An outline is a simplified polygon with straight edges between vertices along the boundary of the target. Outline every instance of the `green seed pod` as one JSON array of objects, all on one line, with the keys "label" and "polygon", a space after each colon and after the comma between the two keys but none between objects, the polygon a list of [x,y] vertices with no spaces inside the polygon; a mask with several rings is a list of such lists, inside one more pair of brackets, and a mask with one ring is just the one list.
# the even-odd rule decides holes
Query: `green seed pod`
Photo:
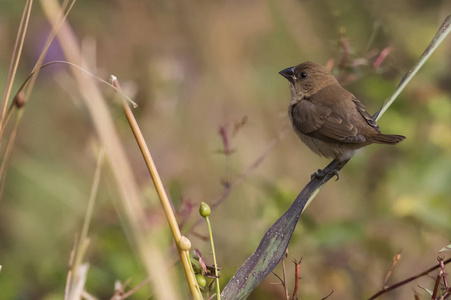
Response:
[{"label": "green seed pod", "polygon": [[196,274],[196,279],[199,286],[204,287],[206,286],[207,281],[205,277],[201,274]]},{"label": "green seed pod", "polygon": [[209,205],[207,203],[203,202],[202,202],[200,206],[199,211],[200,215],[205,218],[206,217],[208,217],[211,213],[211,209]]}]

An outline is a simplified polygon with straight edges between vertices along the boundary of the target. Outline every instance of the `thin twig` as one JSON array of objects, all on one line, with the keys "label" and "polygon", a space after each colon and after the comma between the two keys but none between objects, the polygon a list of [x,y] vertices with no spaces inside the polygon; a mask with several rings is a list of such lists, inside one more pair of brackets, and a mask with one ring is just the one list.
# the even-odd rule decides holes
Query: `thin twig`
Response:
[{"label": "thin twig", "polygon": [[434,300],[436,299],[438,292],[438,290],[440,286],[441,277],[441,273],[437,274],[435,281],[434,288],[431,299]]},{"label": "thin twig", "polygon": [[412,290],[414,291],[414,299],[416,300],[420,300],[420,296],[418,292],[416,290]]},{"label": "thin twig", "polygon": [[[258,167],[277,144],[287,133],[289,128],[288,123],[277,133],[277,136],[271,140],[258,157],[245,169],[239,174],[237,178],[229,182],[224,182],[223,184],[224,188],[221,194],[210,206],[212,210],[213,210],[226,200],[232,191],[232,189],[239,185]],[[190,232],[196,227],[203,222],[203,218],[199,217],[195,223],[186,231]]]},{"label": "thin twig", "polygon": [[451,14],[445,20],[439,29],[431,42],[420,57],[418,61],[410,71],[404,75],[404,76],[393,95],[386,100],[384,104],[381,108],[373,117],[377,122],[379,119],[395,100],[398,96],[403,90],[414,76],[421,68],[423,65],[447,36],[451,31]]},{"label": "thin twig", "polygon": [[282,261],[283,278],[284,282],[284,288],[285,296],[286,300],[290,300],[289,293],[288,294],[288,289],[286,277],[286,267],[285,262],[288,256],[288,249],[285,250],[285,255]]},{"label": "thin twig", "polygon": [[293,260],[293,262],[295,265],[295,285],[292,297],[293,300],[299,299],[298,298],[297,294],[298,292],[300,277],[300,264],[302,260],[302,257],[299,261],[295,260]]},{"label": "thin twig", "polygon": [[74,239],[74,244],[70,254],[70,257],[68,266],[68,270],[65,288],[65,294],[64,299],[67,300],[69,299],[69,296],[71,284],[72,279],[73,265],[75,254],[75,249],[77,248],[78,240],[77,236],[75,236]]},{"label": "thin twig", "polygon": [[[383,294],[393,290],[410,282],[428,274],[429,273],[441,267],[441,264],[438,264],[416,275],[410,277],[397,283],[382,289],[378,292],[369,298],[368,299],[368,300],[372,300],[377,298]],[[443,265],[445,265],[451,262],[451,258],[444,261],[443,260]]]},{"label": "thin twig", "polygon": [[387,57],[392,50],[392,47],[389,46],[389,47],[384,48],[380,53],[376,59],[373,63],[372,66],[375,70],[379,69],[382,63]]},{"label": "thin twig", "polygon": [[271,273],[276,276],[280,281],[280,285],[284,286],[285,284],[283,280],[277,273],[273,272]]},{"label": "thin twig", "polygon": [[152,281],[151,280],[149,277],[143,281],[127,292],[122,295],[120,299],[125,299],[129,297],[135,293],[140,289],[145,286]]},{"label": "thin twig", "polygon": [[79,244],[77,248],[77,253],[74,265],[75,269],[80,265],[89,244],[88,232],[93,213],[96,198],[100,182],[102,166],[104,158],[105,153],[105,149],[102,147],[99,152],[95,171],[92,185],[85,216],[82,227]]},{"label": "thin twig", "polygon": [[447,276],[446,278],[447,275],[444,263],[443,264],[443,259],[439,257],[438,256],[438,260],[441,267],[441,274],[443,278],[443,283],[446,289],[450,289],[449,288],[447,280]]},{"label": "thin twig", "polygon": [[393,262],[391,267],[389,271],[387,273],[385,278],[384,283],[382,287],[383,289],[387,284],[387,283],[393,271],[397,265],[399,261],[401,258],[401,254],[399,251],[393,258]]},{"label": "thin twig", "polygon": [[334,292],[334,290],[332,290],[327,296],[321,299],[322,300],[324,300],[330,297]]}]

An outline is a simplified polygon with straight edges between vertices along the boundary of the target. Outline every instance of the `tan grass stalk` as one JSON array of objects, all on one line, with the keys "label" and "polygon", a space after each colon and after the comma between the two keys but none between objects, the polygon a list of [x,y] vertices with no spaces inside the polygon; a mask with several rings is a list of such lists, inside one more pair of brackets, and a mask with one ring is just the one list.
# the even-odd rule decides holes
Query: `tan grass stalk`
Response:
[{"label": "tan grass stalk", "polygon": [[[2,137],[6,123],[5,121],[8,121],[13,108],[18,106],[18,113],[15,125],[8,139],[8,143],[6,148],[0,168],[0,195],[3,195],[3,190],[6,178],[6,174],[19,124],[23,115],[23,105],[28,99],[32,91],[36,79],[46,54],[50,45],[74,4],[75,0],[68,6],[69,2],[66,0],[63,7],[66,12],[62,14],[63,9],[59,13],[59,17],[55,23],[37,62],[34,67],[30,75],[21,87],[15,98],[20,97],[22,103],[20,106],[13,102],[5,119],[4,116],[7,103],[13,83],[26,31],[32,2],[29,2],[29,6],[26,6],[23,15],[14,51],[9,74],[8,75],[7,85],[2,104],[2,110],[1,114],[2,118],[0,124],[0,137]],[[20,41],[19,45],[16,44]]]},{"label": "tan grass stalk", "polygon": [[17,70],[18,65],[22,51],[29,20],[32,6],[33,2],[32,0],[27,0],[21,19],[17,36],[14,48],[6,83],[1,106],[1,110],[0,121],[1,127],[3,127],[4,119],[5,114],[8,100],[10,95]]},{"label": "tan grass stalk", "polygon": [[[187,237],[182,237],[176,218],[173,211],[172,206],[164,187],[150,152],[143,135],[135,118],[125,98],[122,98],[123,106],[126,116],[147,166],[157,192],[162,206],[169,224],[173,237],[178,249],[180,258],[182,262],[187,280],[192,293],[195,299],[202,298],[189,257],[189,252],[180,245],[181,240],[187,241]],[[115,76],[112,76],[112,85],[119,91],[121,91],[120,85]]]},{"label": "tan grass stalk", "polygon": [[[175,289],[176,285],[172,283],[167,266],[164,261],[164,256],[149,235],[149,225],[145,218],[144,209],[140,196],[137,185],[123,147],[115,128],[111,115],[98,87],[93,79],[79,72],[72,72],[74,78],[90,115],[100,141],[103,146],[120,194],[122,209],[126,217],[134,243],[148,275],[151,279],[154,292],[157,299],[178,299]],[[78,43],[68,24],[66,22],[57,35],[67,60],[82,66],[82,60]],[[41,3],[45,14],[54,27],[57,23],[56,17],[60,9],[56,0],[42,0]]]},{"label": "tan grass stalk", "polygon": [[79,246],[77,250],[77,254],[75,259],[74,268],[77,268],[78,265],[80,265],[81,261],[84,256],[87,246],[89,242],[88,237],[88,233],[89,227],[92,217],[96,198],[100,181],[101,175],[101,170],[104,158],[105,151],[102,147],[98,155],[97,163],[90,195],[83,225],[81,233],[80,238]]}]

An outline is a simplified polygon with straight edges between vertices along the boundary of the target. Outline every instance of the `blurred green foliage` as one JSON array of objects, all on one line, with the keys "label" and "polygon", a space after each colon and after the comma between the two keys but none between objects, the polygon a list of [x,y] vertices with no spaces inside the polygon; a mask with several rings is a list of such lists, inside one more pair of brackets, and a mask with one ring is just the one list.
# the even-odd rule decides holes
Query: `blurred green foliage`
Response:
[{"label": "blurred green foliage", "polygon": [[[375,112],[426,47],[444,18],[451,12],[451,3],[445,0],[313,1],[85,1],[79,0],[69,16],[69,21],[81,42],[90,37],[96,41],[97,74],[104,78],[113,72],[119,79],[123,87],[140,106],[134,111],[180,218],[187,218],[185,233],[211,264],[205,226],[191,227],[197,219],[197,206],[203,201],[211,204],[222,195],[224,180],[234,180],[256,160],[286,124],[289,95],[286,81],[277,74],[281,69],[308,60],[324,64],[334,58],[336,67],[343,59],[343,40],[349,45],[345,67],[333,71],[347,80],[346,87],[364,103],[370,113]],[[389,282],[395,282],[419,272],[436,263],[437,251],[449,243],[451,221],[451,126],[450,41],[445,41],[379,123],[383,132],[402,134],[408,138],[396,147],[372,146],[365,149],[344,168],[338,182],[329,182],[303,215],[290,245],[287,266],[290,291],[293,287],[293,259],[302,259],[299,295],[303,299],[321,299],[334,289],[333,299],[363,299],[375,293],[381,286],[395,254],[402,248],[402,257]],[[52,66],[41,72],[20,126],[1,202],[0,219],[0,299],[62,299],[69,257],[75,235],[80,232],[95,168],[95,134],[66,67]],[[328,161],[314,156],[290,131],[211,214],[223,286],[256,247],[267,228],[284,212],[315,170],[324,167]],[[117,191],[105,166],[89,235],[91,241],[85,260],[90,266],[86,290],[102,300],[112,296],[116,279],[135,287],[146,277],[134,250],[130,246],[114,205]],[[146,201],[149,222],[155,229],[155,238],[164,246],[171,242],[165,220],[146,169],[132,136],[121,114],[113,109],[119,131]],[[0,79],[5,80],[23,5],[22,1],[1,1],[0,6]],[[37,2],[33,10],[16,87],[28,75],[40,52],[49,28]],[[282,299],[282,286],[268,284],[278,280],[272,274],[248,299]],[[427,277],[388,295],[383,299],[408,299],[417,283],[430,288],[434,281]],[[173,248],[167,255],[167,267],[178,272],[174,284],[188,292],[181,269],[173,266],[176,256]],[[218,130],[221,125],[227,128],[233,153],[229,156],[219,153],[224,148]],[[385,47],[392,47],[392,51],[377,71],[370,65]],[[145,287],[129,299],[145,299],[151,291]],[[56,46],[50,50],[47,60],[62,59]],[[235,124],[247,116],[248,122],[234,133]]]}]

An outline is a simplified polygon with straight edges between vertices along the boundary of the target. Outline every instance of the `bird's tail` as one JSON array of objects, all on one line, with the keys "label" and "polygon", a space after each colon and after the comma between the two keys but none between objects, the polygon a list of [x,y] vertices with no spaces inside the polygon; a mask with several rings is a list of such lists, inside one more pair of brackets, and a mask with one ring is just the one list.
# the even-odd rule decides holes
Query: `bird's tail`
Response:
[{"label": "bird's tail", "polygon": [[393,135],[379,134],[373,138],[376,143],[385,144],[396,144],[400,142],[406,138],[405,136],[399,135]]}]

